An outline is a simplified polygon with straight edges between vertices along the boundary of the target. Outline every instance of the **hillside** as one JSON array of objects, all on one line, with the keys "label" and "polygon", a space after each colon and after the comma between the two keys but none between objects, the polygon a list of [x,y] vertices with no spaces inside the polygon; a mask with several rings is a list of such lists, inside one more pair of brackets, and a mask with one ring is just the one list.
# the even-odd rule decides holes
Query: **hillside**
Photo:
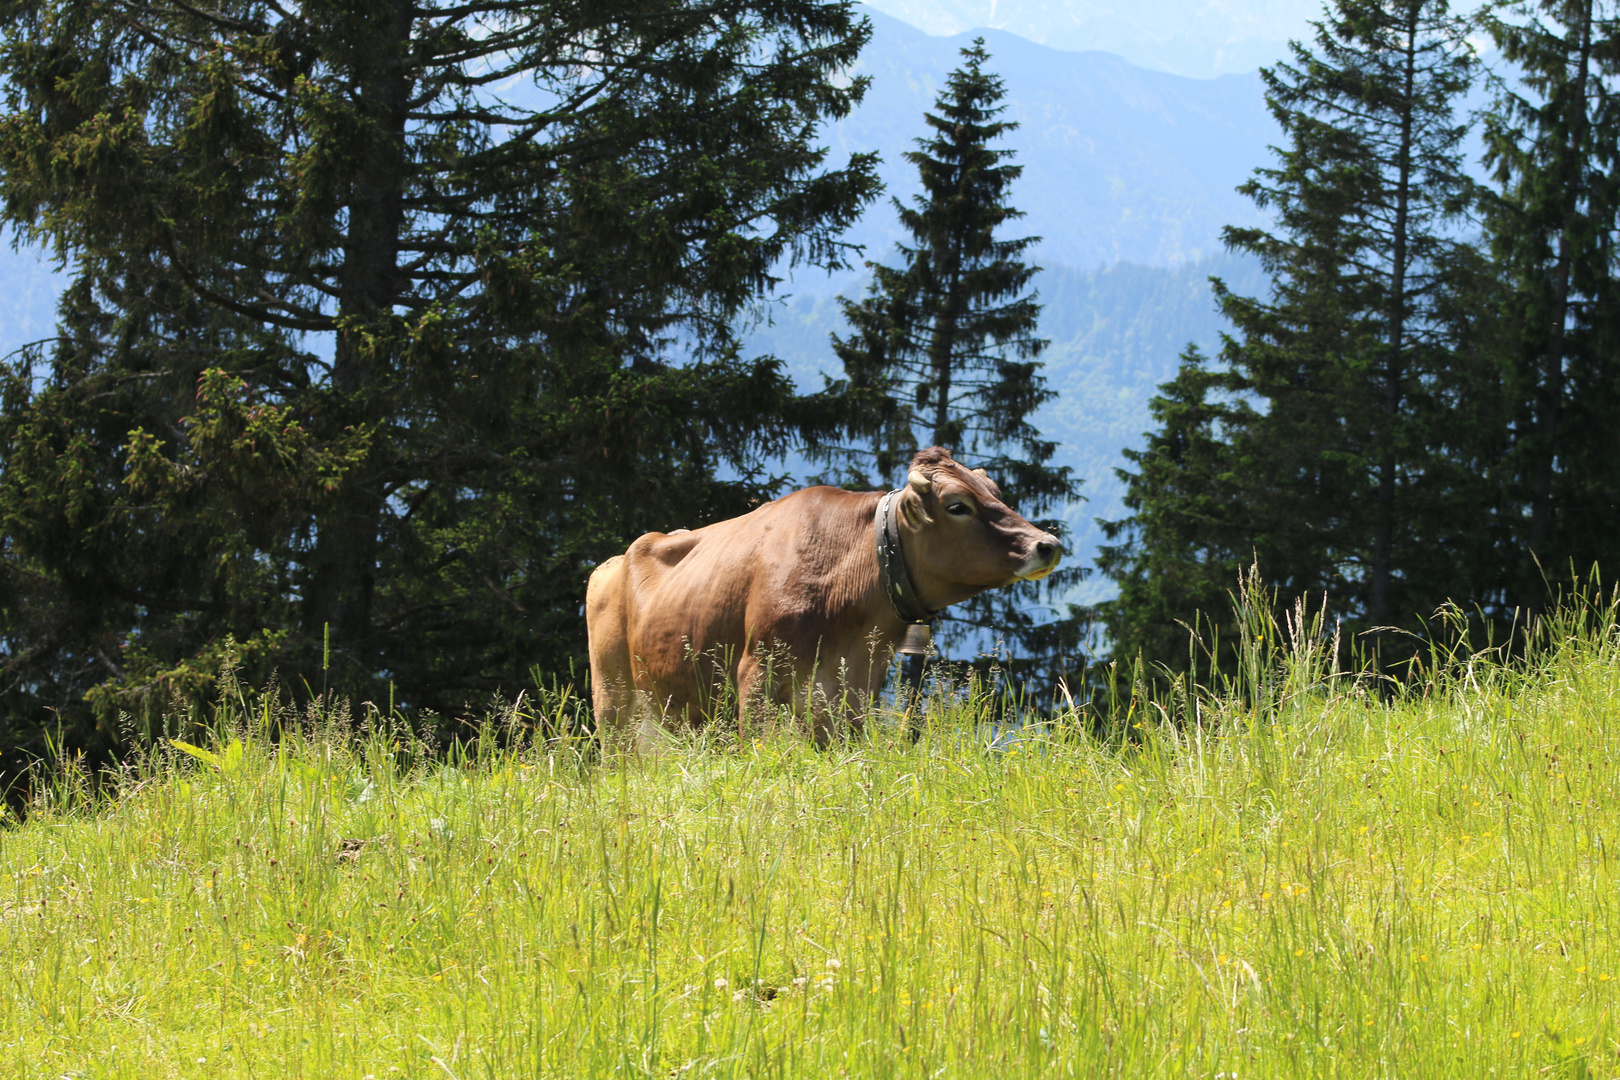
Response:
[{"label": "hillside", "polygon": [[[10,976],[0,988],[9,1077],[193,1077],[985,1077],[1605,1077],[1615,1075],[1616,877],[1606,849],[1620,830],[1620,652],[1612,609],[1559,620],[1532,662],[1509,666],[1484,652],[1398,688],[1332,674],[1320,644],[1258,655],[1254,684],[1200,697],[1196,722],[1171,698],[1140,711],[1124,744],[1093,741],[1084,716],[999,741],[975,720],[984,698],[936,695],[928,736],[914,746],[887,716],[870,717],[870,736],[818,751],[791,727],[721,731],[636,761],[603,763],[573,739],[528,748],[488,737],[443,758],[383,725],[362,741],[262,703],[224,694],[211,748],[132,763],[119,792],[89,799],[74,773],[44,788],[27,821],[0,829],[0,939]],[[532,723],[576,706],[541,692],[503,722]]]}]

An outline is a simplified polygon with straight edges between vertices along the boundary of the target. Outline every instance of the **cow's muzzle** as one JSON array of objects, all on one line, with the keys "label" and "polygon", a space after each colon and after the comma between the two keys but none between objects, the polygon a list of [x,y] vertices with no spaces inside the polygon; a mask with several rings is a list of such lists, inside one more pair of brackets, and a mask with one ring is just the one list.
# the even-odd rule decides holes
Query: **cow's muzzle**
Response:
[{"label": "cow's muzzle", "polygon": [[1062,546],[1055,537],[1045,533],[1035,544],[1030,554],[1024,561],[1017,573],[1018,580],[1029,581],[1037,581],[1047,576],[1057,568],[1063,553]]}]

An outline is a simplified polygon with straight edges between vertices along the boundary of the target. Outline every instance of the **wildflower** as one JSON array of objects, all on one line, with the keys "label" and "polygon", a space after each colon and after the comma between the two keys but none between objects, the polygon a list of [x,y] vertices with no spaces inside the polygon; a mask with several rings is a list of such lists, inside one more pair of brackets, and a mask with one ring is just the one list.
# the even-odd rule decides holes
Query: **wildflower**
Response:
[{"label": "wildflower", "polygon": [[838,971],[841,967],[841,962],[836,958],[828,958],[825,963],[825,967],[830,971]]},{"label": "wildflower", "polygon": [[722,977],[714,979],[713,985],[716,990],[723,991],[729,986],[729,981]]}]

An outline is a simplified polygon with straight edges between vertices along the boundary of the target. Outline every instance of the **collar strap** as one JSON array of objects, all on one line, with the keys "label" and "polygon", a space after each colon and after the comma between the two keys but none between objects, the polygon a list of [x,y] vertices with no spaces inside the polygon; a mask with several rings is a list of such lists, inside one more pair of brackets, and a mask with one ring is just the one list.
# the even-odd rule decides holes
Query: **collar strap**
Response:
[{"label": "collar strap", "polygon": [[902,488],[885,494],[878,504],[874,520],[874,529],[878,565],[881,585],[897,616],[905,623],[927,623],[937,614],[924,607],[920,602],[906,566],[898,527],[896,509]]}]

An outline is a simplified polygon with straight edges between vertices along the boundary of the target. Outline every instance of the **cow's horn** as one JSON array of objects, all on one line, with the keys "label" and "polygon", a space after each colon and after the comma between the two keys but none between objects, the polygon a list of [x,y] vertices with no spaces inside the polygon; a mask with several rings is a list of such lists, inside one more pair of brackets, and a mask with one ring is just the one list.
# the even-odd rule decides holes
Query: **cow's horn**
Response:
[{"label": "cow's horn", "polygon": [[990,479],[988,472],[982,468],[976,468],[971,471],[975,474],[987,480]]},{"label": "cow's horn", "polygon": [[908,473],[907,484],[920,494],[926,494],[931,491],[932,484],[930,479],[920,471],[913,469]]}]

